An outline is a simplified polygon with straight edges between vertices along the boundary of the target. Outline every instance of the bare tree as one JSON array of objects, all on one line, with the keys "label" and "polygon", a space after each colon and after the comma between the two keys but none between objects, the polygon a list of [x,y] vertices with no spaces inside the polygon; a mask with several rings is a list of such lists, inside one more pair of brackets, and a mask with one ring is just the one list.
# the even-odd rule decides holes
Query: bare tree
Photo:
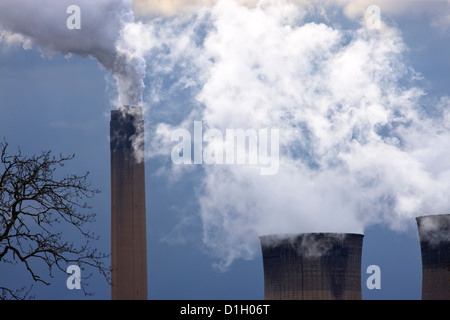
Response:
[{"label": "bare tree", "polygon": [[[49,150],[29,157],[22,155],[20,148],[16,155],[9,155],[7,151],[8,143],[4,140],[0,145],[1,156],[0,161],[0,263],[23,264],[34,283],[38,282],[46,285],[50,285],[48,278],[53,278],[53,270],[62,270],[65,274],[68,264],[76,264],[82,268],[91,267],[97,270],[110,282],[110,271],[109,266],[105,266],[104,260],[109,256],[92,247],[90,241],[98,238],[95,234],[86,230],[86,225],[95,221],[95,214],[90,212],[91,208],[85,201],[100,191],[91,188],[87,179],[89,172],[83,175],[68,175],[57,179],[57,168],[63,167],[66,162],[72,160],[74,156],[53,156]],[[33,285],[20,288],[7,288],[0,283],[0,299],[19,299],[28,298]],[[76,229],[82,240],[79,245],[64,238],[63,230],[67,233],[67,227]],[[36,271],[36,262],[48,266],[48,274],[43,275]],[[85,294],[92,294],[85,289],[85,281],[82,286]],[[82,278],[87,279],[91,274]]]}]

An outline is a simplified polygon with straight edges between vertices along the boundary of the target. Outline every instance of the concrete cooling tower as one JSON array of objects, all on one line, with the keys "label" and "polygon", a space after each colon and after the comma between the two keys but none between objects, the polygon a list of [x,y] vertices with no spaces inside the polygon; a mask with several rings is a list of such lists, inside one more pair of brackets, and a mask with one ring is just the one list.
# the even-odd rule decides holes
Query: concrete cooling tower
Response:
[{"label": "concrete cooling tower", "polygon": [[264,296],[266,300],[361,300],[361,262],[363,234],[333,233],[306,233],[304,234],[275,235],[261,236],[260,239],[262,250],[264,274]]},{"label": "concrete cooling tower", "polygon": [[450,215],[433,215],[417,217],[416,219],[418,228],[422,260],[422,300],[450,300]]},{"label": "concrete cooling tower", "polygon": [[138,300],[147,299],[147,263],[146,230],[145,187],[145,170],[143,157],[144,149],[142,110],[136,107],[132,108],[125,107],[120,110],[111,111],[110,134],[111,168],[111,277],[112,282],[111,289],[112,299],[129,300]]}]

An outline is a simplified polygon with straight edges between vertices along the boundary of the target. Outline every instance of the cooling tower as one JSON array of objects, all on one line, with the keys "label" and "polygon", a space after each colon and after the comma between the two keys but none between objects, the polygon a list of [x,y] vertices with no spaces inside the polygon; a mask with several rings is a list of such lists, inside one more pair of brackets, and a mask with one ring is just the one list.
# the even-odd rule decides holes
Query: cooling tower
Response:
[{"label": "cooling tower", "polygon": [[418,229],[421,250],[422,262],[422,300],[450,300],[450,215],[430,215],[416,218]]},{"label": "cooling tower", "polygon": [[111,289],[112,299],[129,300],[135,300],[147,299],[147,263],[146,230],[145,187],[145,170],[143,158],[144,149],[142,109],[136,107],[132,108],[125,107],[111,112],[110,133],[111,168]]},{"label": "cooling tower", "polygon": [[359,234],[327,233],[306,233],[304,234],[282,235],[270,235],[260,237],[262,250],[264,274],[264,296],[266,300],[361,300],[361,262],[363,235]]}]

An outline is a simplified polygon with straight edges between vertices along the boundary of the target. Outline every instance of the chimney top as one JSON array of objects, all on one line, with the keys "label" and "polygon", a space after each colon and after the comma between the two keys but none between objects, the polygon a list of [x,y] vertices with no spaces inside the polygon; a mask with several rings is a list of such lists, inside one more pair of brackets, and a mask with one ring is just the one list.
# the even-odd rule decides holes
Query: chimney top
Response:
[{"label": "chimney top", "polygon": [[117,110],[112,110],[111,113],[110,132],[110,136],[111,150],[120,149],[129,149],[133,148],[133,141],[140,139],[143,134],[143,128],[142,109],[139,107],[135,107],[131,108],[128,106],[124,106]]}]

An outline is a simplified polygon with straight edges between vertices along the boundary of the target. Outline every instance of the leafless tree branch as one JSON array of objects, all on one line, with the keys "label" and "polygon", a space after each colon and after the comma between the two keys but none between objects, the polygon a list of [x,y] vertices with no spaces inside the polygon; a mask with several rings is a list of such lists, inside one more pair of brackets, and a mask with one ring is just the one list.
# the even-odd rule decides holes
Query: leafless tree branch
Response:
[{"label": "leafless tree branch", "polygon": [[[0,262],[9,263],[22,263],[33,281],[50,285],[50,281],[45,277],[34,270],[31,261],[40,261],[48,266],[50,278],[54,269],[65,271],[68,264],[75,263],[82,267],[91,267],[97,270],[110,282],[110,269],[104,262],[109,255],[102,253],[91,247],[91,241],[98,239],[96,235],[86,229],[86,225],[95,222],[95,213],[89,212],[91,208],[86,201],[96,195],[100,191],[91,188],[88,178],[89,172],[82,175],[71,174],[58,179],[57,169],[64,166],[67,162],[73,159],[74,155],[65,156],[61,155],[57,156],[52,155],[50,151],[45,151],[40,154],[28,157],[23,155],[19,148],[18,154],[8,155],[8,143],[4,140],[0,145]],[[17,299],[27,297],[31,290],[6,288],[0,284],[0,299],[5,298]],[[79,245],[65,241],[61,229],[70,226],[80,233],[86,243]],[[91,294],[85,290],[83,285],[86,294]]]}]

